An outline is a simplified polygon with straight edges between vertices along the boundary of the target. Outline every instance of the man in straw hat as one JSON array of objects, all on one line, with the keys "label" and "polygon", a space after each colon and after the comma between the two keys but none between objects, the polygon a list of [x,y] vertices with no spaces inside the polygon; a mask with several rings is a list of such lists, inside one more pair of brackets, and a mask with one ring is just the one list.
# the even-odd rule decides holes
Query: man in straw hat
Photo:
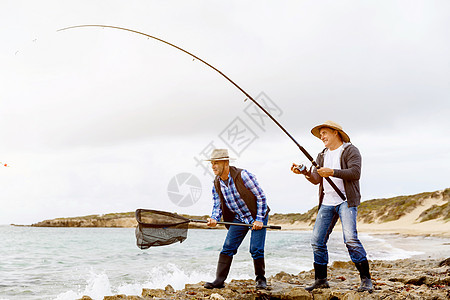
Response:
[{"label": "man in straw hat", "polygon": [[[328,121],[315,127],[310,131],[313,135],[322,140],[326,148],[317,156],[316,163],[321,167],[308,170],[302,166],[292,165],[291,170],[297,174],[303,174],[312,184],[319,184],[319,209],[312,234],[311,243],[314,255],[315,281],[312,286],[305,288],[309,291],[318,288],[329,288],[327,277],[328,252],[327,247],[328,238],[338,219],[341,219],[344,240],[351,259],[360,273],[361,284],[357,291],[374,291],[365,250],[357,236],[357,207],[360,203],[360,191],[359,182],[361,171],[361,156],[359,150],[351,143],[348,135],[338,123]],[[345,196],[346,200],[342,199],[324,178],[329,176],[335,184]]]},{"label": "man in straw hat", "polygon": [[[227,149],[215,149],[207,161],[211,161],[213,173],[216,175],[212,191],[213,197],[213,208],[211,216],[208,220],[207,226],[215,227],[222,216],[225,222],[235,222],[240,223],[253,224],[252,229],[250,243],[250,252],[253,259],[256,278],[256,288],[264,290],[267,286],[265,275],[264,248],[265,244],[266,230],[262,225],[267,225],[269,208],[266,203],[266,198],[254,175],[243,169],[240,169],[229,165],[230,158]],[[232,226],[227,226],[228,230],[226,238],[219,256],[216,274],[216,279],[212,282],[207,282],[204,286],[209,289],[216,288],[223,288],[231,266],[232,260],[250,227],[230,225]]]}]

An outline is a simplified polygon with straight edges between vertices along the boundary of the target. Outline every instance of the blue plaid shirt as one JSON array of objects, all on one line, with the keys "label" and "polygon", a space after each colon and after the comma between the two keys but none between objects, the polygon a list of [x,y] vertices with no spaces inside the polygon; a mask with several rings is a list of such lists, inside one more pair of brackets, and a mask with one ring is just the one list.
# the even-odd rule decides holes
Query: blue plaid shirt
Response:
[{"label": "blue plaid shirt", "polygon": [[[250,211],[243,200],[240,196],[237,190],[234,182],[229,173],[228,178],[228,186],[219,178],[220,187],[227,207],[233,212],[240,221],[249,224],[253,224],[254,220]],[[246,188],[250,190],[256,197],[257,209],[256,221],[262,222],[266,214],[267,210],[266,198],[263,191],[260,187],[254,175],[243,169],[240,174]],[[220,198],[213,184],[212,194],[214,203],[211,218],[220,221],[222,213]]]}]

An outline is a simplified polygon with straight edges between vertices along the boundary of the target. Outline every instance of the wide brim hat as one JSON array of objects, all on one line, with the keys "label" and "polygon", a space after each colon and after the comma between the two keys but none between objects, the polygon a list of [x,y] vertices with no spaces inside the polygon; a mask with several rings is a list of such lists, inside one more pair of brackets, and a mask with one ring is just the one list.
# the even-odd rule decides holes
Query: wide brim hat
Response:
[{"label": "wide brim hat", "polygon": [[235,160],[235,158],[233,158],[229,157],[228,150],[226,149],[214,149],[211,154],[211,156],[209,159],[205,159],[205,161],[226,161]]},{"label": "wide brim hat", "polygon": [[347,133],[346,134],[342,127],[342,126],[332,121],[327,121],[322,124],[318,125],[311,129],[311,133],[315,136],[320,139],[320,129],[325,127],[333,129],[338,131],[339,132],[343,142],[347,142],[346,143],[350,142],[350,138]]}]

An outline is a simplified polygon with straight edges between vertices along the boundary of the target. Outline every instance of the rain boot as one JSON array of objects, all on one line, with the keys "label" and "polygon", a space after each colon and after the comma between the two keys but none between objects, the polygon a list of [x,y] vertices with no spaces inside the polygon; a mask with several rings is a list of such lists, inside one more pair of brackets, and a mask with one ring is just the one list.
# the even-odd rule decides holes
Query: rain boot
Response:
[{"label": "rain boot", "polygon": [[311,291],[318,288],[329,288],[329,285],[327,279],[327,265],[322,265],[314,263],[315,277],[315,281],[312,286],[306,287],[305,290],[310,291]]},{"label": "rain boot", "polygon": [[228,255],[220,254],[219,257],[216,274],[216,279],[212,282],[206,282],[203,286],[208,289],[218,288],[222,288],[224,287],[224,283],[229,273],[233,257]]},{"label": "rain boot", "polygon": [[265,276],[265,263],[264,258],[261,258],[257,259],[253,259],[255,272],[256,278],[256,289],[265,289],[267,288],[267,284]]},{"label": "rain boot", "polygon": [[356,291],[361,292],[367,291],[370,293],[374,292],[373,291],[373,285],[371,280],[371,276],[369,270],[369,265],[367,260],[366,260],[359,263],[355,263],[355,265],[359,272],[360,273],[361,283],[360,287]]}]

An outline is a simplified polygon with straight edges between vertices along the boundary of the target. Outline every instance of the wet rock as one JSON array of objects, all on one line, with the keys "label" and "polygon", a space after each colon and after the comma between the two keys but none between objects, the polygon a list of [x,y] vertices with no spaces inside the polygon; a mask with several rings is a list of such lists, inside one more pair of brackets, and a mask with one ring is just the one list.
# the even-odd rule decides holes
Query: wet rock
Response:
[{"label": "wet rock", "polygon": [[276,274],[273,278],[278,281],[288,281],[292,279],[294,277],[296,277],[294,275],[290,274],[287,273],[282,271],[282,272]]},{"label": "wet rock", "polygon": [[102,299],[105,300],[131,300],[131,299],[135,300],[140,299],[144,299],[138,296],[129,296],[122,294],[119,295],[110,296],[106,296]]},{"label": "wet rock", "polygon": [[439,263],[439,265],[440,267],[445,266],[450,266],[450,257],[448,258],[447,258]]},{"label": "wet rock", "polygon": [[211,294],[210,299],[213,300],[225,300],[225,298],[219,294],[215,293],[213,294]]},{"label": "wet rock", "polygon": [[139,296],[135,296],[119,295],[115,295],[113,296],[106,296],[102,299],[105,300],[145,300],[145,299]]},{"label": "wet rock", "polygon": [[446,276],[445,278],[440,279],[435,282],[436,285],[440,285],[449,287],[450,285],[450,276]]},{"label": "wet rock", "polygon": [[175,291],[175,290],[171,285],[167,285],[165,288],[166,293],[174,293]]},{"label": "wet rock", "polygon": [[[105,300],[125,299],[129,300],[168,299],[190,300],[199,299],[213,299],[250,300],[288,300],[293,299],[336,300],[351,300],[410,299],[431,300],[450,299],[450,275],[448,266],[438,266],[441,260],[418,260],[408,259],[387,262],[383,261],[370,261],[371,271],[375,291],[371,293],[365,292],[361,293],[357,292],[360,281],[359,274],[352,262],[337,262],[330,267],[329,276],[330,289],[319,289],[308,293],[304,288],[312,283],[314,276],[314,270],[305,271],[295,275],[282,272],[268,278],[269,289],[265,290],[256,290],[254,280],[232,280],[222,289],[207,289],[203,287],[204,281],[196,284],[186,284],[184,289],[176,291],[170,285],[164,289],[143,289],[142,297],[121,295],[111,296]],[[93,300],[87,296],[83,300]]]},{"label": "wet rock", "polygon": [[353,263],[350,262],[336,261],[332,264],[331,268],[336,269],[353,269],[355,268]]},{"label": "wet rock", "polygon": [[330,289],[318,289],[312,291],[313,299],[316,300],[336,300],[341,299],[342,295],[339,293]]},{"label": "wet rock", "polygon": [[295,287],[290,290],[283,295],[281,295],[280,299],[301,300],[306,300],[313,299],[312,295],[307,291],[303,288]]},{"label": "wet rock", "polygon": [[345,300],[359,300],[361,299],[360,294],[361,293],[355,292],[349,292],[347,293],[340,299]]},{"label": "wet rock", "polygon": [[433,281],[432,278],[430,278],[426,276],[418,276],[420,277],[415,277],[408,280],[404,283],[408,284],[419,285],[417,286],[424,285],[422,284],[428,285]]},{"label": "wet rock", "polygon": [[142,297],[147,298],[163,298],[169,297],[165,290],[159,289],[143,289],[142,293]]}]

